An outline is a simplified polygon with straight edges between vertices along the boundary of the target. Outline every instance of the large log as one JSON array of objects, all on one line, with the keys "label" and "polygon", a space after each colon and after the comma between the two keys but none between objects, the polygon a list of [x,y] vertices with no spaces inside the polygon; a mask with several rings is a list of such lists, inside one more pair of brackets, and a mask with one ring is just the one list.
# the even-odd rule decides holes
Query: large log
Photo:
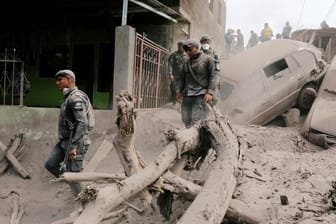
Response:
[{"label": "large log", "polygon": [[229,206],[236,184],[236,180],[234,175],[238,160],[239,152],[239,148],[237,139],[232,130],[229,124],[225,122],[223,118],[216,117],[220,119],[219,122],[211,121],[207,121],[206,127],[211,135],[210,139],[213,147],[215,149],[217,157],[214,165],[201,191],[185,213],[177,223],[182,224],[199,223],[206,224],[210,224],[221,223]]},{"label": "large log", "polygon": [[[136,148],[134,144],[135,139],[136,123],[135,124],[136,114],[134,108],[133,99],[131,95],[127,92],[121,92],[117,98],[117,108],[118,106],[117,121],[118,131],[113,141],[113,144],[119,157],[119,159],[124,169],[126,176],[130,176],[138,172],[143,169],[145,165]],[[140,197],[142,200],[144,205],[148,205],[152,201],[152,197],[148,190],[144,190],[140,193]]]},{"label": "large log", "polygon": [[[145,188],[153,183],[168,169],[179,153],[183,153],[195,149],[199,144],[199,126],[195,126],[192,128],[184,130],[177,134],[178,143],[173,142],[169,143],[164,150],[154,161],[147,165],[144,169],[122,181],[118,184],[113,184],[110,186],[105,187],[99,190],[96,200],[88,203],[81,215],[76,219],[75,224],[97,224],[102,220],[103,216],[124,201],[140,192]],[[178,151],[176,145],[178,145],[179,150]]]}]

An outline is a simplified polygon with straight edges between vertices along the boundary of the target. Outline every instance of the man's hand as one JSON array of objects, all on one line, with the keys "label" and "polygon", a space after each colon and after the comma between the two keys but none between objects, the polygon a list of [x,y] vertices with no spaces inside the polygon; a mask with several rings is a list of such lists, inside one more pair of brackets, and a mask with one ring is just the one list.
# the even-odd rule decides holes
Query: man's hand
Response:
[{"label": "man's hand", "polygon": [[212,101],[213,97],[210,93],[206,93],[203,99],[204,103],[210,103]]},{"label": "man's hand", "polygon": [[77,153],[76,148],[72,148],[69,152],[69,159],[73,160],[76,159]]},{"label": "man's hand", "polygon": [[172,73],[169,73],[169,77],[170,81],[173,81],[174,79],[174,77]]},{"label": "man's hand", "polygon": [[182,94],[180,93],[176,93],[176,101],[180,103],[182,98]]}]

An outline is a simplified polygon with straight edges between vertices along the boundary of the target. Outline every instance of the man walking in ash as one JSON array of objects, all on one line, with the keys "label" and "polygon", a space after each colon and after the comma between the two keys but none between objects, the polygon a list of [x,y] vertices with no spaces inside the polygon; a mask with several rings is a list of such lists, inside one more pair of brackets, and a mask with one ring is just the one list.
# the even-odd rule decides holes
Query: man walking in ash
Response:
[{"label": "man walking in ash", "polygon": [[180,79],[178,83],[177,88],[176,96],[178,101],[182,100],[182,106],[181,110],[182,114],[182,119],[186,127],[188,128],[194,125],[198,121],[205,118],[207,113],[206,107],[205,103],[209,103],[212,101],[215,94],[218,78],[218,73],[215,69],[215,60],[212,56],[207,55],[200,51],[198,42],[194,40],[187,40],[184,44],[183,48],[187,53],[190,59],[184,64]]},{"label": "man walking in ash", "polygon": [[188,57],[183,48],[184,41],[179,41],[177,44],[178,49],[169,56],[169,78],[171,82],[170,86],[172,97],[172,101],[174,106],[176,103],[176,85],[180,78],[180,74],[182,70],[183,66],[183,64],[187,61]]},{"label": "man walking in ash", "polygon": [[[94,123],[92,110],[92,106],[88,97],[85,93],[77,88],[75,82],[76,78],[74,73],[70,70],[60,70],[55,75],[57,87],[63,92],[64,100],[61,106],[60,111],[58,129],[58,142],[54,147],[45,164],[46,169],[57,178],[61,176],[65,172],[81,172],[83,160],[91,142],[88,135],[88,131],[93,128]],[[69,184],[74,195],[77,196],[81,191],[81,185],[77,182],[71,182]]]}]

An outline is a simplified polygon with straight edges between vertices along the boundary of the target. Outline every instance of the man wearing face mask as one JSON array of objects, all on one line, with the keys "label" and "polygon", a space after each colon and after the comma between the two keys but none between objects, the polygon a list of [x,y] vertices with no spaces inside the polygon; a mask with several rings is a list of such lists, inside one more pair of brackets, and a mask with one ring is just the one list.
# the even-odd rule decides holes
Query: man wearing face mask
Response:
[{"label": "man wearing face mask", "polygon": [[205,35],[200,38],[201,47],[201,51],[206,54],[214,58],[215,62],[215,70],[217,74],[218,79],[217,82],[217,86],[219,90],[220,86],[220,79],[219,81],[220,75],[220,63],[218,54],[215,51],[211,46],[211,37],[209,35]]},{"label": "man wearing face mask", "polygon": [[215,51],[211,46],[211,37],[207,35],[203,35],[200,40],[201,46],[201,51],[210,56],[214,58],[215,59],[216,71],[220,71],[220,63],[218,54]]},{"label": "man wearing face mask", "polygon": [[187,40],[184,44],[183,48],[189,56],[189,60],[184,64],[179,81],[177,84],[177,89],[176,96],[178,101],[182,100],[182,106],[181,111],[182,115],[182,119],[186,127],[188,128],[194,125],[197,121],[205,118],[207,113],[205,104],[212,102],[214,94],[216,90],[216,85],[218,78],[217,79],[218,74],[215,70],[215,62],[214,58],[204,53],[199,49],[199,45],[196,41],[192,40]]},{"label": "man wearing face mask", "polygon": [[[54,147],[45,164],[46,169],[57,178],[65,172],[80,172],[82,169],[82,162],[90,144],[90,140],[88,136],[89,122],[88,116],[89,104],[91,105],[88,96],[77,88],[75,82],[75,74],[70,70],[60,70],[55,74],[57,88],[62,91],[64,96],[64,100],[61,106],[60,111],[58,127],[58,142]],[[71,182],[69,184],[75,196],[81,191],[81,185],[77,182]]]}]

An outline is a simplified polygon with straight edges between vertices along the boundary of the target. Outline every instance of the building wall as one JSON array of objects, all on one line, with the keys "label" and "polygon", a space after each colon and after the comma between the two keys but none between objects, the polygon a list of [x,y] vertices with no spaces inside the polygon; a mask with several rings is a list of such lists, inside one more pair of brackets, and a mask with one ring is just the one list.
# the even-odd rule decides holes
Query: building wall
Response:
[{"label": "building wall", "polygon": [[[114,46],[114,40],[115,36],[114,31],[115,27],[120,24],[118,18],[109,16],[105,18],[101,15],[99,10],[99,13],[90,16],[85,13],[75,16],[63,17],[67,20],[58,19],[54,19],[54,16],[45,14],[44,17],[50,20],[41,19],[41,24],[36,27],[35,20],[31,21],[30,26],[20,33],[16,30],[10,30],[6,33],[0,33],[1,47],[5,47],[16,48],[18,53],[25,56],[21,58],[25,63],[25,70],[27,77],[31,84],[31,88],[24,98],[24,105],[30,106],[53,107],[58,107],[62,99],[62,94],[57,90],[53,76],[56,72],[56,68],[47,77],[41,76],[39,65],[41,60],[41,51],[48,48],[53,45],[60,44],[69,47],[69,68],[72,69],[74,58],[74,46],[79,45],[88,44],[93,46],[92,59],[93,68],[88,79],[77,83],[79,87],[88,93],[93,102],[93,106],[97,109],[110,109],[114,100],[111,80],[111,91],[106,91],[102,92],[98,90],[98,83],[104,79],[100,78],[98,69],[100,62],[99,56],[102,43],[109,43]],[[211,7],[209,7],[209,0],[162,0],[175,10],[182,14],[182,18],[177,18],[178,22],[176,24],[156,14],[149,12],[130,14],[128,18],[128,24],[136,29],[136,32],[145,33],[147,37],[163,47],[172,51],[176,50],[176,43],[180,40],[184,40],[192,38],[198,41],[203,34],[208,34],[213,36],[213,46],[219,55],[223,55],[224,49],[224,43],[223,39],[225,27],[225,0],[211,0]],[[114,72],[112,68],[105,76],[111,77],[121,75]],[[120,9],[111,7],[116,12]],[[113,57],[111,57],[111,64],[113,65]],[[32,17],[27,14],[27,18]],[[123,2],[119,0],[120,5]],[[85,66],[85,62],[81,62]],[[102,4],[103,1],[98,1]]]},{"label": "building wall", "polygon": [[[24,97],[24,105],[28,106],[49,107],[59,107],[63,98],[62,94],[57,88],[55,84],[54,74],[56,73],[56,69],[49,74],[41,74],[40,65],[43,59],[41,53],[44,50],[56,46],[63,46],[69,48],[68,57],[68,66],[63,67],[73,69],[78,77],[82,76],[80,68],[86,66],[85,61],[81,62],[79,58],[77,61],[77,71],[73,66],[76,59],[74,56],[74,48],[77,46],[89,46],[93,49],[90,61],[93,70],[87,71],[86,78],[78,78],[77,83],[78,87],[86,92],[90,97],[93,103],[94,108],[99,109],[107,109],[111,108],[112,96],[112,92],[103,92],[98,90],[98,69],[100,61],[99,56],[100,49],[101,44],[108,43],[112,46],[114,46],[114,44],[107,35],[106,30],[98,28],[93,30],[83,27],[79,27],[71,30],[70,35],[61,31],[57,32],[54,32],[52,26],[50,29],[41,32],[41,40],[33,46],[30,47],[37,52],[34,56],[31,50],[21,59],[25,61],[25,72],[31,85],[29,92]],[[23,47],[17,47],[17,52],[20,58]],[[107,75],[113,77],[113,69],[111,69]],[[19,97],[15,97],[15,104],[18,104]],[[109,58],[110,62],[113,68],[113,58]],[[7,97],[6,103],[10,102],[10,96]],[[114,55],[112,51],[110,55]],[[84,55],[79,55],[77,56],[81,57]],[[111,84],[111,91],[112,89],[112,82]],[[0,104],[2,104],[1,99]]]},{"label": "building wall", "polygon": [[187,21],[181,21],[177,24],[174,25],[174,46],[176,49],[176,44],[180,39],[184,40],[189,38],[194,39],[198,41],[202,35],[206,34],[213,37],[212,44],[213,47],[221,57],[222,55],[223,57],[225,48],[224,43],[224,37],[226,21],[226,4],[225,0],[180,0],[180,5],[178,9],[180,13],[184,16]]}]

